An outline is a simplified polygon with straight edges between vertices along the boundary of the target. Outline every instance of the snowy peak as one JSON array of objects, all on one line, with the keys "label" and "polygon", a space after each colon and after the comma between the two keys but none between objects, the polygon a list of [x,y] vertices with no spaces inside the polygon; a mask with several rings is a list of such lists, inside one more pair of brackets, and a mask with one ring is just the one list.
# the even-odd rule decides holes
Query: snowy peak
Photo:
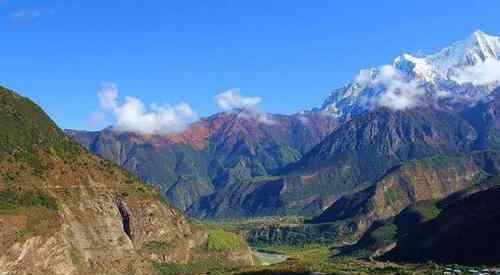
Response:
[{"label": "snowy peak", "polygon": [[500,38],[477,30],[464,40],[456,42],[436,53],[425,56],[417,56],[407,53],[395,58],[392,64],[361,70],[348,85],[333,91],[331,95],[323,104],[321,111],[343,120],[347,120],[368,110],[382,106],[386,107],[397,106],[398,110],[416,106],[431,99],[439,99],[441,104],[444,97],[453,102],[472,99],[477,100],[488,97],[492,90],[500,86]]},{"label": "snowy peak", "polygon": [[393,63],[393,67],[404,73],[409,77],[415,77],[424,79],[430,81],[434,81],[436,74],[433,69],[431,65],[429,64],[425,58],[418,58],[406,53],[396,58]]},{"label": "snowy peak", "polygon": [[490,59],[497,59],[500,54],[500,38],[498,37],[488,35],[481,31],[476,31],[465,40],[459,41],[435,54],[427,56],[425,59],[434,69],[436,71],[443,76],[447,76],[451,70],[457,67],[472,66]]},{"label": "snowy peak", "polygon": [[394,67],[404,72],[428,81],[434,81],[438,78],[447,79],[458,69],[468,66],[473,66],[491,59],[497,60],[500,55],[500,38],[488,35],[481,31],[476,31],[465,40],[456,42],[452,46],[444,48],[436,54],[432,54],[422,58],[416,57],[406,53],[396,58],[393,64]]},{"label": "snowy peak", "polygon": [[498,37],[488,35],[481,31],[476,31],[469,37],[468,41],[469,48],[475,48],[479,49],[484,58],[491,57],[497,57],[500,50],[500,38]]}]

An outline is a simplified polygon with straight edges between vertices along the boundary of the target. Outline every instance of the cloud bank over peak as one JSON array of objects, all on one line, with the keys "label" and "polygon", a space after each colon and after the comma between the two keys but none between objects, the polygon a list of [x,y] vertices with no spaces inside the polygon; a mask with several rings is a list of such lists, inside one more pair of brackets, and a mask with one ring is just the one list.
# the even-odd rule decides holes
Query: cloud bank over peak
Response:
[{"label": "cloud bank over peak", "polygon": [[376,106],[387,107],[396,110],[403,110],[415,107],[421,103],[421,96],[425,95],[425,90],[421,88],[421,83],[417,80],[413,79],[409,80],[405,79],[401,72],[390,66],[381,66],[380,73],[375,80],[375,83],[383,85],[386,90],[375,99]]},{"label": "cloud bank over peak", "polygon": [[126,96],[121,102],[119,99],[119,94],[117,84],[110,82],[102,84],[101,88],[97,95],[103,113],[112,115],[115,122],[114,129],[121,131],[127,131],[138,132],[144,134],[164,134],[183,131],[192,122],[198,118],[197,114],[188,104],[183,102],[176,105],[160,105],[153,103],[148,107],[138,98]]},{"label": "cloud bank over peak", "polygon": [[429,104],[433,104],[454,106],[458,103],[463,104],[474,104],[479,101],[488,100],[491,94],[500,84],[500,38],[477,31],[465,40],[456,42],[436,53],[427,55],[412,55],[406,53],[396,58],[391,64],[362,70],[352,81],[343,87],[334,90],[321,106],[320,111],[345,121],[360,114],[378,107],[386,107],[396,110],[403,110]]},{"label": "cloud bank over peak", "polygon": [[224,111],[229,111],[237,109],[250,110],[258,110],[259,105],[263,99],[260,97],[250,97],[244,96],[240,94],[239,90],[235,89],[231,89],[226,91],[215,96],[215,100],[218,107]]},{"label": "cloud bank over peak", "polygon": [[356,83],[360,86],[365,87],[371,87],[375,90],[380,91],[374,95],[360,95],[360,102],[369,108],[386,107],[395,110],[404,110],[418,106],[422,102],[422,98],[425,94],[425,90],[423,87],[423,83],[417,79],[407,77],[397,69],[390,65],[385,65],[373,70],[362,70],[355,78]]},{"label": "cloud bank over peak", "polygon": [[500,82],[500,60],[492,59],[488,59],[471,66],[465,67],[462,69],[457,71],[456,74],[451,78],[455,81],[461,84],[470,83],[474,85],[488,85]]},{"label": "cloud bank over peak", "polygon": [[259,105],[262,101],[262,97],[252,97],[244,96],[240,93],[238,89],[230,89],[226,91],[215,96],[215,101],[217,105],[221,110],[226,111],[231,111],[240,110],[239,116],[246,119],[253,119],[261,123],[268,124],[274,124],[274,122],[271,115],[262,112]]}]

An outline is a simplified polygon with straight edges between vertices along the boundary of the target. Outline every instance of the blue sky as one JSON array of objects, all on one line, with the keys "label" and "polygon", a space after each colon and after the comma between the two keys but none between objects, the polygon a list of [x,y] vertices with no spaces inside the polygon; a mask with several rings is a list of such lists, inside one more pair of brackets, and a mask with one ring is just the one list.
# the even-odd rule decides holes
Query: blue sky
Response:
[{"label": "blue sky", "polygon": [[239,88],[242,95],[262,97],[261,107],[265,112],[280,113],[293,113],[301,110],[319,106],[333,88],[339,87],[348,81],[362,68],[389,63],[398,55],[404,52],[431,53],[457,40],[464,39],[477,28],[494,35],[500,34],[500,0],[438,1],[419,0],[397,1],[274,1],[270,0],[242,1],[142,1],[4,0],[0,0],[0,31],[1,35],[0,68],[0,83],[16,90],[40,104],[61,127],[83,129],[102,127],[90,122],[91,115],[100,110],[97,93],[104,81],[118,84],[120,96],[135,96],[146,104],[187,102],[201,117],[220,111],[213,99],[216,95],[230,89]]}]

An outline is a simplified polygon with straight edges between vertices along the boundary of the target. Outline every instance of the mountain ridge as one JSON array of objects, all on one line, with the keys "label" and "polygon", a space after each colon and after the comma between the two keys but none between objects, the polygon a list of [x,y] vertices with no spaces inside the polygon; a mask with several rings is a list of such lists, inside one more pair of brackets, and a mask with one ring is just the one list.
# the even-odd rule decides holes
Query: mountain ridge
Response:
[{"label": "mountain ridge", "polygon": [[444,106],[453,107],[459,101],[470,103],[480,101],[488,97],[497,86],[500,79],[485,78],[482,82],[480,71],[488,76],[490,67],[497,68],[500,51],[500,38],[488,35],[481,31],[476,31],[463,41],[456,42],[436,53],[422,57],[416,57],[407,53],[395,58],[392,64],[362,70],[350,83],[343,87],[334,90],[317,111],[323,112],[333,116],[344,122],[365,112],[380,106],[389,106],[396,109],[405,109],[424,104],[438,104]]},{"label": "mountain ridge", "polygon": [[245,265],[252,264],[253,260],[245,246],[237,249],[218,252],[205,251],[205,247],[210,235],[193,224],[177,209],[160,197],[158,191],[112,163],[93,155],[71,139],[32,101],[0,86],[0,270],[1,274],[145,274],[153,272],[153,263],[188,263],[203,255],[223,255],[229,259],[228,264]]},{"label": "mountain ridge", "polygon": [[199,198],[208,195],[232,182],[236,182],[246,178],[270,175],[275,170],[289,163],[297,160],[325,136],[336,128],[336,121],[330,117],[314,113],[307,113],[292,115],[270,115],[274,123],[256,123],[254,117],[248,117],[239,112],[224,112],[203,119],[193,124],[184,132],[165,136],[155,135],[143,135],[134,133],[113,131],[109,129],[99,132],[90,132],[66,130],[66,132],[90,150],[138,174],[141,179],[161,187],[163,191],[174,204],[184,210],[188,208]]}]

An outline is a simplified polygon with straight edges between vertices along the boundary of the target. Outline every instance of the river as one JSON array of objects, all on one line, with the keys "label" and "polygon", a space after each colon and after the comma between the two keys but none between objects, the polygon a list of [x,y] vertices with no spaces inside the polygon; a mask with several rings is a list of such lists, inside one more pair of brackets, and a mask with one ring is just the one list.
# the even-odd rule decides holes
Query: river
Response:
[{"label": "river", "polygon": [[279,263],[286,261],[289,257],[285,255],[274,253],[270,253],[252,250],[252,252],[259,260],[263,266],[267,266]]}]

